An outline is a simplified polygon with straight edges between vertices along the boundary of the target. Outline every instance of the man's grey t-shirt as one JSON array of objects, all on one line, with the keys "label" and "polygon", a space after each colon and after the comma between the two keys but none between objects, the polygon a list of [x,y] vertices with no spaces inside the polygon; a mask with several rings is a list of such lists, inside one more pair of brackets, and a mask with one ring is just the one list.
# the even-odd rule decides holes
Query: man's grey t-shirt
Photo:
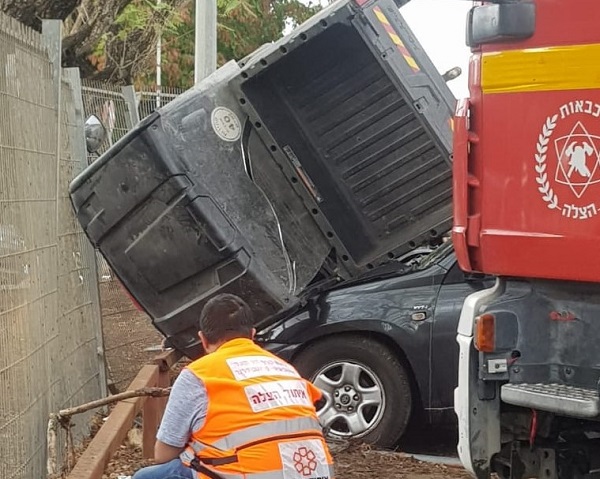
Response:
[{"label": "man's grey t-shirt", "polygon": [[193,431],[200,429],[204,424],[207,412],[208,398],[204,383],[188,369],[183,369],[173,384],[157,436],[157,440],[174,447],[185,447]]}]

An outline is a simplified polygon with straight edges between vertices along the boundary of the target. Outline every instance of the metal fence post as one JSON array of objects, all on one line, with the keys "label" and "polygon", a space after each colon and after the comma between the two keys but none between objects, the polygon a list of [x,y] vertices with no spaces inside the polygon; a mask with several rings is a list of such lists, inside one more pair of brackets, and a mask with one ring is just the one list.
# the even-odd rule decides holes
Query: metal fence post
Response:
[{"label": "metal fence post", "polygon": [[215,71],[217,64],[217,0],[196,0],[195,27],[195,60],[194,83],[197,84]]},{"label": "metal fence post", "polygon": [[[99,280],[95,249],[86,241],[89,251],[87,258],[90,275],[90,280],[93,282],[90,290],[92,305],[92,319],[94,326],[97,343],[97,351],[99,363],[99,368],[100,390],[103,397],[108,395],[107,365],[104,346],[100,299]],[[72,145],[73,155],[80,160],[81,165],[80,172],[87,167],[87,152],[84,127],[85,115],[82,94],[82,87],[81,83],[80,72],[78,68],[68,68],[63,71],[64,78],[70,83],[73,94],[73,99],[77,128],[76,137],[72,139]]]},{"label": "metal fence post", "polygon": [[59,20],[42,20],[42,41],[48,52],[48,57],[52,65],[54,86],[55,90],[55,96],[57,107],[57,164],[60,157],[60,149],[61,145],[60,136],[61,135],[60,126],[61,111],[62,107],[61,102],[62,54],[62,22]]},{"label": "metal fence post", "polygon": [[[60,213],[60,193],[61,137],[62,129],[61,125],[62,103],[62,68],[61,64],[62,58],[62,50],[61,46],[62,34],[62,22],[58,20],[42,20],[42,28],[41,43],[46,48],[48,57],[52,70],[52,78],[53,96],[56,108],[55,113],[56,128],[55,133],[55,161],[54,165],[56,177],[54,186],[55,190],[54,199],[55,203],[54,220],[54,226],[58,229]],[[49,389],[52,407],[58,404],[59,397],[59,393],[56,387],[52,387]],[[57,327],[60,321],[60,299],[57,294],[57,317],[53,318]],[[46,361],[51,363],[54,357],[54,352],[47,348],[46,351]],[[56,263],[52,266],[57,275],[59,270],[59,262],[58,255],[56,255]],[[59,240],[57,236],[53,240],[57,253],[59,249]]]},{"label": "metal fence post", "polygon": [[130,130],[134,128],[135,125],[140,122],[140,119],[138,107],[138,103],[135,90],[132,85],[122,86],[122,94],[128,109],[128,127]]},{"label": "metal fence post", "polygon": [[62,43],[61,41],[62,37],[62,22],[59,20],[42,20],[42,42],[48,51],[49,59],[53,66],[54,76],[60,78],[61,73]]}]

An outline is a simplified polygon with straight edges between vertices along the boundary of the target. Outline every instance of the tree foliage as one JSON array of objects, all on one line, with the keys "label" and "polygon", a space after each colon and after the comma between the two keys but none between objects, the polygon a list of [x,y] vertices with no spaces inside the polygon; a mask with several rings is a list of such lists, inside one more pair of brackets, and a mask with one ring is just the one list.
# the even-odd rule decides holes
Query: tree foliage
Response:
[{"label": "tree foliage", "polygon": [[82,0],[0,0],[0,10],[24,24],[39,31],[41,28],[41,19],[56,19],[65,20],[74,10]]},{"label": "tree foliage", "polygon": [[[287,25],[294,26],[304,21],[317,12],[318,6],[306,5],[298,0],[218,0],[217,59],[219,66],[232,59],[241,59],[265,43],[272,42],[279,38]],[[193,84],[194,70],[194,0],[187,0],[176,19],[173,29],[166,30],[163,37],[162,78],[163,83],[174,87],[187,88]],[[154,73],[147,73],[138,80],[147,84],[153,84],[156,79]]]},{"label": "tree foliage", "polygon": [[[163,84],[186,88],[191,86],[193,79],[194,49],[194,0],[82,0],[0,0],[0,9],[34,29],[40,30],[42,18],[63,19],[63,62],[65,66],[80,67],[83,77],[120,83],[151,84],[155,82],[155,57],[158,38],[163,38]],[[238,59],[250,53],[262,44],[278,39],[287,23],[296,24],[302,22],[316,12],[316,7],[304,5],[300,0],[218,0],[218,63],[222,64],[231,59]]]},{"label": "tree foliage", "polygon": [[143,74],[153,62],[157,41],[160,35],[174,27],[173,22],[185,0],[164,0],[159,4],[154,0],[83,0],[65,22],[65,36],[63,42],[63,56],[67,64],[79,67],[85,77],[111,81],[117,83],[132,83],[135,78]]}]

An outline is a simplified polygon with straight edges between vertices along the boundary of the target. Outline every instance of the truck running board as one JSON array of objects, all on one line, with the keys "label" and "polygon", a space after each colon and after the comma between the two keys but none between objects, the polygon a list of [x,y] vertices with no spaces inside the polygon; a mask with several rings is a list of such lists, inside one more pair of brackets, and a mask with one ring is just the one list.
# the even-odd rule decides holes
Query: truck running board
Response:
[{"label": "truck running board", "polygon": [[547,411],[566,416],[586,418],[597,417],[600,413],[600,397],[596,390],[580,388],[557,384],[506,384],[501,387],[501,399],[506,403],[529,408]]}]

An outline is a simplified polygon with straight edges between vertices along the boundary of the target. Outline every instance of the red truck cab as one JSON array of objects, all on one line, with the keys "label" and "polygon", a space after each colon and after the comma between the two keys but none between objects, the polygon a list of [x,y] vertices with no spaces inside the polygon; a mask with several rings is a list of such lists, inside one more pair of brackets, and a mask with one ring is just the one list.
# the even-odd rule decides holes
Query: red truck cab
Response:
[{"label": "red truck cab", "polygon": [[481,479],[496,473],[502,478],[578,478],[599,477],[600,400],[598,392],[600,379],[600,250],[596,247],[600,234],[600,30],[597,26],[600,4],[597,0],[501,0],[474,5],[467,20],[467,40],[472,49],[469,76],[470,99],[459,102],[454,122],[453,175],[454,222],[452,236],[461,269],[498,275],[495,287],[472,295],[464,303],[457,337],[460,348],[459,385],[455,392],[455,408],[459,422],[459,454],[465,467]]},{"label": "red truck cab", "polygon": [[453,238],[463,269],[510,276],[587,281],[600,281],[600,249],[594,247],[600,234],[600,64],[600,33],[597,26],[600,3],[594,0],[572,1],[547,1],[507,3],[482,7],[491,11],[486,13],[476,8],[471,13],[471,35],[486,28],[492,11],[500,12],[498,18],[511,31],[533,27],[531,37],[515,40],[510,37],[474,45],[469,77],[470,99],[461,103],[457,114],[454,158],[455,218]]}]

